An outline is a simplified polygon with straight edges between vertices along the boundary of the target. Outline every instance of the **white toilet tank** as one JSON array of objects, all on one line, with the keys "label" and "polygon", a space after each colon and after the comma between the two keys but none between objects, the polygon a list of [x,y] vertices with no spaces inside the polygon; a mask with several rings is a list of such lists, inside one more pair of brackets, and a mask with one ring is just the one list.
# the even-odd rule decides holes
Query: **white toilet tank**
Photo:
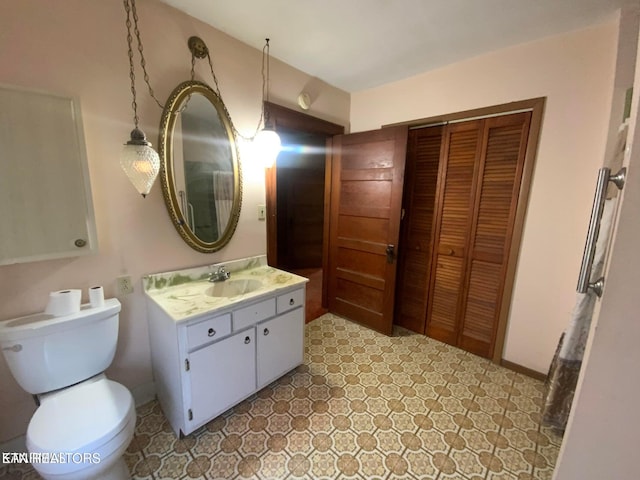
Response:
[{"label": "white toilet tank", "polygon": [[84,304],[78,313],[57,317],[42,313],[0,322],[0,347],[14,377],[22,388],[29,393],[38,394],[66,387],[82,381],[104,371],[112,363],[117,343],[120,306],[118,299],[107,299],[102,307],[93,307]]}]

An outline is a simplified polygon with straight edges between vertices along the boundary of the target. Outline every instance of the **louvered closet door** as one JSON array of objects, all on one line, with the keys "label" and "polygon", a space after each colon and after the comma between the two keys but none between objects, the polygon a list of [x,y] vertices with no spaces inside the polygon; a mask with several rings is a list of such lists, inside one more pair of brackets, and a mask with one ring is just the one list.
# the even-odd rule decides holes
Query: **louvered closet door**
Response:
[{"label": "louvered closet door", "polygon": [[442,156],[440,163],[439,180],[437,199],[438,209],[434,237],[427,323],[427,335],[438,340],[455,345],[457,342],[459,318],[463,292],[464,270],[466,262],[466,253],[473,212],[473,183],[482,144],[481,139],[481,121],[471,121],[447,126],[444,134]]},{"label": "louvered closet door", "polygon": [[395,323],[418,333],[425,333],[428,285],[431,256],[431,243],[435,198],[443,130],[442,126],[409,130],[407,161],[405,168],[405,178],[403,207],[404,211],[399,252]]},{"label": "louvered closet door", "polygon": [[482,150],[476,187],[474,211],[464,285],[465,295],[460,322],[458,345],[468,351],[487,357],[492,356],[500,310],[510,246],[523,169],[531,112],[489,118],[484,121]]}]

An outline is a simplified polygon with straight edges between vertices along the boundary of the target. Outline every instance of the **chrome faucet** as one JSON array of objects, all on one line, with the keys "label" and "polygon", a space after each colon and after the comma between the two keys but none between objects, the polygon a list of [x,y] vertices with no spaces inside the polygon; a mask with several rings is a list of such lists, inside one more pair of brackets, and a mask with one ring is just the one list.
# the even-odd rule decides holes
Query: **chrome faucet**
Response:
[{"label": "chrome faucet", "polygon": [[222,266],[218,268],[218,270],[210,274],[209,278],[209,282],[217,282],[224,281],[230,278],[231,274],[231,272],[227,271],[225,267],[226,266]]}]

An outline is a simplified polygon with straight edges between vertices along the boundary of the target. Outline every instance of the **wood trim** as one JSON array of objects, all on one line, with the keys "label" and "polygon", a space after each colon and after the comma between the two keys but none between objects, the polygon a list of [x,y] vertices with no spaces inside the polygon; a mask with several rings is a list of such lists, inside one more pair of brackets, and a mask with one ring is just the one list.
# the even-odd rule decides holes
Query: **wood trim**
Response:
[{"label": "wood trim", "polygon": [[502,358],[498,363],[502,366],[508,369],[513,371],[530,377],[544,382],[547,378],[547,374],[542,373],[528,368],[518,364],[508,361]]},{"label": "wood trim", "polygon": [[273,266],[278,266],[277,231],[277,181],[277,175],[275,163],[272,167],[265,170],[265,197],[266,219],[267,250],[267,264]]},{"label": "wood trim", "polygon": [[518,260],[520,252],[526,213],[532,181],[535,162],[537,155],[538,143],[541,130],[546,98],[542,97],[530,100],[532,112],[523,170],[511,239],[504,282],[503,294],[494,345],[493,358],[493,363],[500,363],[502,359],[506,332],[508,321]]},{"label": "wood trim", "polygon": [[410,127],[416,127],[421,125],[425,125],[443,123],[447,123],[460,120],[471,120],[480,117],[506,113],[518,110],[530,109],[532,110],[540,106],[540,104],[544,105],[546,97],[537,97],[537,98],[522,100],[492,106],[452,113],[401,122],[390,124],[382,125],[382,128],[386,128],[403,125]]},{"label": "wood trim", "polygon": [[328,136],[343,134],[345,129],[344,126],[340,125],[294,110],[269,102],[264,102],[265,113],[274,125],[276,130],[282,129]]},{"label": "wood trim", "polygon": [[[344,134],[345,127],[328,121],[269,102],[264,102],[265,113],[276,128],[282,130],[323,135],[330,139],[333,135]],[[277,164],[265,171],[265,199],[266,215],[267,259],[269,265],[278,266],[277,249]],[[325,175],[325,218],[327,213],[327,178],[331,179]],[[323,306],[326,306],[326,286],[323,278]],[[325,162],[325,168],[330,170],[330,156],[328,152]],[[324,259],[327,252],[323,246],[323,271],[326,266]],[[328,232],[327,222],[325,220],[325,238]],[[330,181],[328,190],[330,193]]]},{"label": "wood trim", "polygon": [[323,270],[322,283],[322,297],[321,304],[323,308],[328,309],[329,253],[330,215],[332,184],[332,159],[333,137],[327,137],[326,142],[325,178],[324,201],[324,216],[323,239],[323,255],[322,266]]}]

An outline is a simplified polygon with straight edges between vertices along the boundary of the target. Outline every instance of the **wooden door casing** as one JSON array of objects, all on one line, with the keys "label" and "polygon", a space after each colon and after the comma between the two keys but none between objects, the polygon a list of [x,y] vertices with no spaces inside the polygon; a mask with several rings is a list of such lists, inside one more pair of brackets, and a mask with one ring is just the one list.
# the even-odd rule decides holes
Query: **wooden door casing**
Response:
[{"label": "wooden door casing", "polygon": [[[263,106],[267,115],[275,126],[277,131],[322,135],[330,142],[332,136],[344,133],[344,127],[340,125],[324,120],[269,102],[264,102]],[[277,194],[277,162],[272,167],[265,170],[265,191],[267,250],[268,265],[277,267],[279,263],[278,256],[278,218],[277,213],[278,209]],[[325,248],[323,239],[323,267],[326,260],[324,256]],[[323,159],[319,161],[326,161],[328,168],[330,163]],[[323,297],[326,290],[323,286]]]},{"label": "wooden door casing", "polygon": [[331,190],[329,237],[329,310],[385,334],[392,334],[396,272],[396,262],[394,257],[388,262],[387,247],[391,244],[396,252],[398,246],[407,136],[407,127],[402,126],[367,132],[336,136],[332,143]]}]

